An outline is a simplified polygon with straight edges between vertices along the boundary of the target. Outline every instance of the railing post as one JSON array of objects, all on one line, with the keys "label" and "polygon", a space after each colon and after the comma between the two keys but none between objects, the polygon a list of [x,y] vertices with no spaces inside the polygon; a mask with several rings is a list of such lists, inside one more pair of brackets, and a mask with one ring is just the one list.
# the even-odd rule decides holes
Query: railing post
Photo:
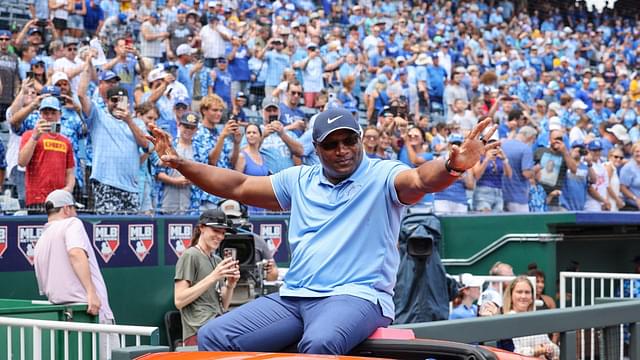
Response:
[{"label": "railing post", "polygon": [[41,330],[38,326],[34,326],[32,329],[33,343],[33,359],[42,359],[42,334]]},{"label": "railing post", "polygon": [[640,323],[635,322],[629,324],[630,337],[629,352],[629,359],[640,359]]},{"label": "railing post", "polygon": [[154,346],[159,345],[159,330],[157,329],[149,336],[150,342],[149,344]]},{"label": "railing post", "polygon": [[560,288],[559,292],[560,298],[559,307],[561,308],[565,308],[566,300],[566,286],[565,282],[566,278],[564,272],[560,272]]},{"label": "railing post", "polygon": [[560,360],[574,360],[577,358],[577,354],[576,331],[568,331],[560,333]]}]

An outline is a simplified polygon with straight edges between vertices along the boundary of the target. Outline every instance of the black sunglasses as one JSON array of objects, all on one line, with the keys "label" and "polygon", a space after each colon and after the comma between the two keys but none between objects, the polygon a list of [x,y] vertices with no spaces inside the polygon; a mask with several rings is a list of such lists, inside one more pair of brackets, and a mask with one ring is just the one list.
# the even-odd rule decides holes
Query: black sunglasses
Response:
[{"label": "black sunglasses", "polygon": [[302,92],[298,91],[290,91],[291,96],[292,95],[296,95],[301,96],[302,94]]},{"label": "black sunglasses", "polygon": [[341,142],[344,146],[351,147],[355,145],[359,142],[359,135],[355,134],[354,134],[340,141],[332,141],[328,142],[324,141],[316,144],[324,150],[327,151],[336,149],[339,145]]},{"label": "black sunglasses", "polygon": [[116,103],[119,102],[119,97],[112,97],[110,99],[109,97],[109,101],[112,103]]},{"label": "black sunglasses", "polygon": [[555,141],[563,141],[563,137],[556,137],[552,139]]}]

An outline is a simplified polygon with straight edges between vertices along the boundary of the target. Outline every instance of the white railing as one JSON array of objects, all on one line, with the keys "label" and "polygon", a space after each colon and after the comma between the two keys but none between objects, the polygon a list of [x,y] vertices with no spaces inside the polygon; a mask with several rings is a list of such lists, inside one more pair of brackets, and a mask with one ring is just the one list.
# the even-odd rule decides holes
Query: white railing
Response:
[{"label": "white railing", "polygon": [[[624,273],[571,272],[560,272],[560,286],[559,290],[560,296],[560,308],[588,306],[595,304],[596,298],[615,299],[629,299],[635,297],[636,280],[640,280],[640,274]],[[590,342],[590,359],[595,359],[595,338],[593,329],[591,329]],[[581,348],[580,359],[586,359],[585,348],[584,330],[581,330]],[[623,359],[624,336],[620,335],[620,359]],[[628,294],[625,294],[624,287],[626,282],[628,285]]]},{"label": "white railing", "polygon": [[[65,360],[69,359],[70,350],[69,345],[71,337],[69,333],[73,332],[77,333],[77,355],[77,359],[82,360],[85,351],[83,347],[83,334],[90,333],[91,339],[91,359],[98,359],[97,347],[99,334],[117,335],[122,346],[126,346],[126,336],[135,336],[135,346],[141,346],[141,337],[149,337],[150,345],[157,345],[159,341],[158,327],[115,325],[58,321],[25,319],[21,318],[0,317],[0,328],[6,328],[6,339],[0,339],[0,349],[6,349],[7,359],[26,359],[28,351],[26,338],[27,338],[26,330],[30,330],[32,335],[32,346],[31,353],[33,359],[44,359],[46,354],[43,353],[43,330],[49,330],[50,342],[50,359],[56,359],[56,332],[62,331],[64,343],[62,352]],[[19,349],[13,349],[12,328],[19,328]],[[111,348],[108,336],[106,336],[106,358],[111,360]]]}]

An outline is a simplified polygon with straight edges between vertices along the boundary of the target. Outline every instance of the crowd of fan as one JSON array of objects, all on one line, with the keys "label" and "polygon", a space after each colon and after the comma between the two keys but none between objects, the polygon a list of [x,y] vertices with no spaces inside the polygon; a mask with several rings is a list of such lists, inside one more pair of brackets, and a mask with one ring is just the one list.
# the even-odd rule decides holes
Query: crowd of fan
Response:
[{"label": "crowd of fan", "polygon": [[314,112],[330,107],[343,107],[352,111],[363,123],[363,145],[367,156],[402,161],[413,166],[448,153],[481,118],[492,117],[500,128],[488,141],[501,141],[501,147],[486,154],[477,165],[445,191],[425,196],[422,203],[440,212],[492,211],[496,212],[638,210],[640,205],[640,76],[638,63],[640,32],[637,20],[608,12],[597,14],[571,4],[565,9],[537,4],[540,10],[530,10],[526,1],[428,1],[412,4],[399,1],[340,1],[318,5],[309,0],[244,1],[102,0],[53,0],[32,3],[33,18],[22,29],[0,30],[0,119],[11,135],[0,151],[8,184],[25,207],[37,211],[51,189],[71,189],[88,208],[100,213],[188,213],[215,207],[220,199],[201,191],[173,169],[163,168],[145,135],[152,122],[172,135],[177,152],[186,158],[255,175],[273,174],[289,166],[318,163],[311,134]]}]

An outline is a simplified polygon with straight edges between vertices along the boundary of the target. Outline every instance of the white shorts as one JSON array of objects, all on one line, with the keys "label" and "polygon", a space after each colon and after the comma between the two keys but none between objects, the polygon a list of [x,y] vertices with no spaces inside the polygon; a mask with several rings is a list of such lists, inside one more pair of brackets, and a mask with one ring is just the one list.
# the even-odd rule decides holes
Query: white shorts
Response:
[{"label": "white shorts", "polygon": [[467,204],[463,204],[447,200],[434,200],[434,212],[439,214],[442,213],[468,213],[468,208]]}]

